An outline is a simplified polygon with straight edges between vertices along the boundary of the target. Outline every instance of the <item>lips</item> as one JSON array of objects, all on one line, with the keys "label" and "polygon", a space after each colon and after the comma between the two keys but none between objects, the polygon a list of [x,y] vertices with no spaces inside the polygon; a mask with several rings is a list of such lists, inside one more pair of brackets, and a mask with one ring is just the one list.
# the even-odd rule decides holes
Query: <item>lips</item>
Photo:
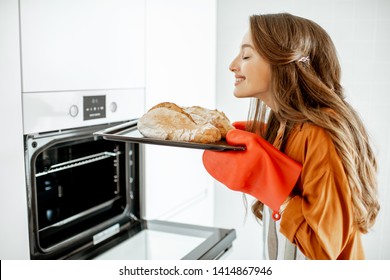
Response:
[{"label": "lips", "polygon": [[245,76],[235,75],[235,81],[234,85],[236,86],[246,79]]}]

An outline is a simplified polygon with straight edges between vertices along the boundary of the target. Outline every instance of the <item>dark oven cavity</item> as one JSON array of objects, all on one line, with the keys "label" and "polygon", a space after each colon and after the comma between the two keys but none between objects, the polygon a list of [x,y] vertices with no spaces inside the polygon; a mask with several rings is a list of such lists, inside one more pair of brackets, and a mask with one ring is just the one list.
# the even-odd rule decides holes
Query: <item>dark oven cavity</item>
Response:
[{"label": "dark oven cavity", "polygon": [[122,227],[129,227],[132,222],[136,223],[139,208],[135,199],[140,194],[134,193],[140,188],[134,187],[139,181],[139,151],[138,146],[122,142],[106,141],[100,137],[95,136],[88,130],[78,130],[26,136],[26,154],[28,158],[26,167],[30,176],[28,188],[30,214],[31,250],[32,258],[59,258],[71,255],[78,248],[84,248],[90,246],[95,246],[120,232]]}]

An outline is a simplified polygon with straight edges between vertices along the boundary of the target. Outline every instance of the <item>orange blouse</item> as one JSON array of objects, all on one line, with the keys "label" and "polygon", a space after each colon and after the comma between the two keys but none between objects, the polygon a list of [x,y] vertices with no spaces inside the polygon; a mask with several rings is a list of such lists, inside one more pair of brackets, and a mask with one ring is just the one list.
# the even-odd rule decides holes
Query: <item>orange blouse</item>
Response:
[{"label": "orange blouse", "polygon": [[330,136],[324,129],[310,124],[301,124],[292,130],[286,144],[285,153],[289,156],[303,165],[301,176],[293,192],[297,194],[289,202],[283,213],[280,225],[280,231],[289,240],[299,248],[304,255],[310,259],[364,259],[364,252],[361,240],[361,231],[354,225],[351,192],[341,160],[336,151]]}]

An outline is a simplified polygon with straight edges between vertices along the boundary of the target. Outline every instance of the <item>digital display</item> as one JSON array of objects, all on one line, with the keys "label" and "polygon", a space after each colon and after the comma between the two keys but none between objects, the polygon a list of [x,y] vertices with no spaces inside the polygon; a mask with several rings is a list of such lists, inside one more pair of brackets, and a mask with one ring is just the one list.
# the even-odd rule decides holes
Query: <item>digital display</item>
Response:
[{"label": "digital display", "polygon": [[84,96],[83,98],[84,120],[88,120],[101,118],[105,118],[106,116],[106,98],[105,94],[100,96]]}]

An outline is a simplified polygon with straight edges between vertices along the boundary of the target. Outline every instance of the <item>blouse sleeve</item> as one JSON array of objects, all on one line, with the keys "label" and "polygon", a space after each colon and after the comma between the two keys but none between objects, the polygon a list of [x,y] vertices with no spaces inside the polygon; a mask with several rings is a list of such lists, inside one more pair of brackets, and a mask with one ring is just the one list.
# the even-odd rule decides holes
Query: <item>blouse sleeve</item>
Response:
[{"label": "blouse sleeve", "polygon": [[303,164],[300,181],[298,183],[298,194],[290,200],[282,216],[280,231],[293,243],[297,245],[301,252],[311,259],[337,259],[348,241],[354,228],[350,188],[342,164],[329,134],[321,128],[306,124],[297,132],[291,134],[286,147],[286,154]]}]

